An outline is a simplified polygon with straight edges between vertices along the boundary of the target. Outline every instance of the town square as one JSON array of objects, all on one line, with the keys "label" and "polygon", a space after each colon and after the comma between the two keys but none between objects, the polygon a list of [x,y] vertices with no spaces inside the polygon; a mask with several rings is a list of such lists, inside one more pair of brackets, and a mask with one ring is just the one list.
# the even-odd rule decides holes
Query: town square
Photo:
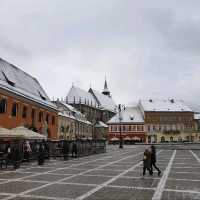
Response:
[{"label": "town square", "polygon": [[0,200],[200,200],[200,62],[199,56],[200,46],[199,34],[200,12],[200,2],[196,0],[187,1],[133,0],[87,0],[81,1],[59,0],[55,1],[45,0],[21,0],[17,1],[7,0],[1,0],[0,7]]}]

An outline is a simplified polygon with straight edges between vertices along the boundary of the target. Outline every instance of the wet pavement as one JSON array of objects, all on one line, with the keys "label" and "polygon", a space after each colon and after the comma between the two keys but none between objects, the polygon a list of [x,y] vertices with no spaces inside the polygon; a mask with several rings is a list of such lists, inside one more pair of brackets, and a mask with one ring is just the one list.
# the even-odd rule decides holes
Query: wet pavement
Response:
[{"label": "wet pavement", "polygon": [[60,160],[54,160],[46,161],[43,166],[39,166],[35,163],[23,164],[20,169],[15,171],[10,168],[6,170],[0,170],[0,199],[9,200],[7,199],[22,200],[37,200],[41,199],[54,200],[116,200],[160,200],[200,200],[200,151],[196,150],[158,150],[158,161],[157,165],[162,169],[162,173],[159,178],[155,170],[153,177],[147,174],[144,178],[142,175],[142,156],[145,146],[127,146],[123,149],[120,149],[116,146],[109,146],[106,154],[100,154],[66,161]]}]

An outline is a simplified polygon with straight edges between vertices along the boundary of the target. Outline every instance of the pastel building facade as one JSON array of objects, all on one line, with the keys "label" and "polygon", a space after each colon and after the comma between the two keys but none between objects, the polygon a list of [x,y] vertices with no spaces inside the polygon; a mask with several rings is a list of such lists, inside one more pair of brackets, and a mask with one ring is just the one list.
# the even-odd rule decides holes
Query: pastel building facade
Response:
[{"label": "pastel building facade", "polygon": [[69,139],[69,140],[77,138],[92,138],[93,128],[92,124],[86,118],[83,114],[73,107],[60,100],[58,100],[54,102],[59,110],[58,117],[58,133],[59,139]]},{"label": "pastel building facade", "polygon": [[147,133],[147,137],[146,142],[180,142],[185,141],[190,142],[197,141],[199,137],[199,134],[196,128],[195,129],[194,113],[191,108],[190,108],[181,100],[170,99],[158,100],[151,99],[147,100],[141,100],[138,105],[140,109],[145,120],[145,128]]}]

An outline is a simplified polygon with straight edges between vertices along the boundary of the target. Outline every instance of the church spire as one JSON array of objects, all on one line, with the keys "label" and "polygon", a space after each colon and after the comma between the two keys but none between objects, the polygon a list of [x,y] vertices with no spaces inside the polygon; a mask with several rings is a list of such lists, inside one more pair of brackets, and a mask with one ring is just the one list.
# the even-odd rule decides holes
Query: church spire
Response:
[{"label": "church spire", "polygon": [[107,96],[111,97],[110,92],[108,88],[106,77],[105,78],[104,89],[102,93],[103,94]]}]

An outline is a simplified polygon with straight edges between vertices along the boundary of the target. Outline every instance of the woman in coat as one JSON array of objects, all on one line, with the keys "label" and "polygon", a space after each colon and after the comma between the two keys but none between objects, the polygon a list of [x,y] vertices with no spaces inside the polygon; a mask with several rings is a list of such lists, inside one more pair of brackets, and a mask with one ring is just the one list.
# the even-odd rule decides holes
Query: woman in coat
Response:
[{"label": "woman in coat", "polygon": [[147,169],[149,171],[149,175],[152,175],[151,166],[151,152],[147,149],[146,148],[144,153],[143,160],[143,177],[145,174]]},{"label": "woman in coat", "polygon": [[158,175],[159,177],[161,173],[160,169],[156,166],[156,150],[154,145],[152,145],[151,148],[151,171],[153,175],[153,167],[158,171]]}]

